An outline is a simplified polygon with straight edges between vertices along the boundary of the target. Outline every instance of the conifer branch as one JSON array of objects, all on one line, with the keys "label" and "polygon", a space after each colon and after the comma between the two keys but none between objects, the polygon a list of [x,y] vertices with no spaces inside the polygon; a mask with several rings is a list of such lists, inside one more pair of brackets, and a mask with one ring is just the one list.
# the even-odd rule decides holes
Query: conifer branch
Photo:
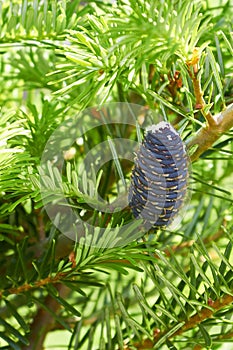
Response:
[{"label": "conifer branch", "polygon": [[205,111],[206,105],[205,101],[203,97],[203,93],[201,85],[201,77],[199,73],[200,69],[199,68],[199,62],[200,58],[199,56],[200,54],[198,48],[193,49],[193,55],[191,60],[187,61],[188,73],[192,81],[193,85],[194,95],[196,99],[195,109],[199,109],[205,118],[207,122],[207,123],[210,127],[216,125],[216,122],[212,115],[210,111],[207,112]]},{"label": "conifer branch", "polygon": [[[198,146],[194,153],[190,157],[192,162],[196,161],[200,156],[203,153],[210,148],[213,144],[221,135],[229,130],[233,125],[233,104],[229,106],[220,113],[215,116],[208,110],[207,106],[203,97],[203,93],[201,85],[199,70],[199,52],[198,48],[194,48],[192,59],[187,62],[188,73],[193,83],[194,95],[196,99],[196,103],[195,108],[200,110],[206,120],[206,126],[203,126],[188,144],[189,148],[195,145]],[[206,113],[206,107],[208,111]]]},{"label": "conifer branch", "polygon": [[59,272],[54,276],[49,276],[43,279],[42,279],[30,284],[28,283],[26,283],[22,285],[17,287],[13,287],[5,290],[0,291],[0,299],[4,297],[6,295],[16,295],[31,291],[45,286],[49,284],[57,284],[57,283],[62,281],[71,271],[70,270],[66,272]]},{"label": "conifer branch", "polygon": [[[231,189],[231,166],[233,150],[229,131],[233,125],[232,84],[232,8],[229,3],[213,6],[211,1],[204,5],[202,1],[176,0],[160,1],[140,0],[116,1],[112,7],[111,1],[31,1],[19,0],[13,3],[6,0],[0,12],[1,91],[0,146],[0,338],[1,348],[40,350],[44,347],[46,335],[57,329],[72,331],[65,347],[83,349],[126,348],[131,346],[140,349],[171,347],[178,349],[192,347],[196,350],[209,347],[210,342],[215,347],[232,336],[232,329],[226,321],[232,307],[232,268],[231,259],[233,244],[231,234],[232,215],[229,208]],[[168,123],[173,123],[176,114],[185,120],[176,119],[185,135],[189,135],[192,127],[185,112],[194,110],[194,118],[202,114],[206,122],[194,121],[200,128],[187,144],[193,163],[207,151],[219,150],[219,155],[193,165],[194,175],[191,180],[199,186],[187,207],[187,215],[179,231],[149,231],[145,240],[135,241],[138,228],[127,208],[115,212],[115,199],[122,191],[121,182],[130,175],[131,165],[120,157],[116,167],[121,175],[113,173],[113,167],[106,163],[98,185],[90,168],[91,182],[88,174],[82,171],[89,150],[93,150],[93,161],[101,163],[99,148],[95,150],[95,146],[112,137],[141,140],[140,133],[147,124],[157,123],[157,115],[162,114]],[[65,205],[95,227],[89,230],[88,224],[79,241],[75,242],[59,232],[58,223],[69,219],[57,213],[55,222],[46,212],[47,207],[41,198],[41,187],[38,167],[42,160],[48,144],[53,148],[52,164],[61,164],[61,172],[51,172],[47,179],[52,188],[57,188],[56,183],[61,181],[67,201]],[[65,121],[74,120],[74,115],[80,123],[78,128],[60,129],[61,145],[67,145],[77,131],[83,132],[82,142],[73,141],[76,151],[73,161],[66,159],[63,167],[56,156],[61,147],[47,141]],[[123,109],[116,110],[117,125],[108,124],[109,103],[120,103],[137,104],[143,113],[130,113],[139,124],[135,127],[126,126],[128,112]],[[111,214],[88,206],[86,194],[96,194],[100,194],[112,207]],[[111,235],[112,229],[121,229],[126,224],[124,247],[117,246],[121,234]],[[105,103],[103,116],[95,107]],[[100,233],[102,247],[95,246]],[[61,345],[52,343],[48,336],[48,347]],[[30,299],[36,307],[34,314],[30,306]],[[50,205],[50,191],[45,201]],[[94,244],[84,245],[85,239]],[[97,121],[96,127],[91,127],[93,121]],[[87,111],[83,108],[93,106]]]},{"label": "conifer branch", "polygon": [[[175,332],[170,336],[167,337],[167,339],[172,339],[177,336],[181,335],[187,331],[196,327],[202,322],[213,317],[216,312],[232,304],[233,300],[233,295],[227,294],[216,300],[211,302],[209,307],[205,307],[189,318],[182,327]],[[148,339],[145,340],[141,343],[137,342],[133,344],[136,349],[152,349],[161,338],[165,336],[168,331],[162,332],[161,333],[158,329],[154,331],[154,337],[153,341]],[[128,350],[130,349],[129,347]]]},{"label": "conifer branch", "polygon": [[233,103],[224,110],[218,114],[212,117],[215,122],[202,127],[192,139],[188,142],[188,149],[195,145],[198,147],[190,157],[192,162],[194,162],[218,140],[220,136],[229,130],[233,127]]},{"label": "conifer branch", "polygon": [[194,315],[176,332],[171,336],[174,337],[178,335],[180,335],[192,328],[192,329],[196,327],[197,325],[205,320],[210,318],[213,317],[216,312],[222,309],[227,306],[232,304],[233,300],[233,295],[227,294],[224,295],[224,296],[214,301],[209,301],[210,306],[211,304],[211,309],[206,307]]}]

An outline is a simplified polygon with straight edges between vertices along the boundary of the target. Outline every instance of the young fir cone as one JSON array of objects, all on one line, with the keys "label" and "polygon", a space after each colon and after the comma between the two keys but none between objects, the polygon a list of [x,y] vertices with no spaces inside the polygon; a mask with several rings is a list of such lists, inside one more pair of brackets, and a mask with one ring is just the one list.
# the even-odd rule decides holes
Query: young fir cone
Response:
[{"label": "young fir cone", "polygon": [[170,224],[182,206],[186,197],[188,176],[188,157],[183,143],[177,131],[168,123],[163,121],[158,124],[150,126],[146,130],[145,138],[136,155],[135,161],[135,165],[132,171],[131,182],[129,192],[129,205],[135,218],[142,218],[146,227],[165,227]]}]

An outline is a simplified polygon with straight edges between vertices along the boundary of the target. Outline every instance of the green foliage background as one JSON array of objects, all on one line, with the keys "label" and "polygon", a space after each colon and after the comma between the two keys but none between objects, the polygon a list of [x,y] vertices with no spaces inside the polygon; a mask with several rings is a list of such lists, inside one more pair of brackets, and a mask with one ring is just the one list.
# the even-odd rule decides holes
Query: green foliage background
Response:
[{"label": "green foliage background", "polygon": [[[88,107],[100,105],[106,102],[123,102],[136,103],[161,115],[176,126],[187,145],[199,129],[204,128],[209,114],[216,116],[233,102],[233,6],[231,1],[123,0],[111,3],[106,1],[84,2],[78,1],[17,0],[0,2],[0,101],[1,105],[0,130],[0,349],[145,349],[217,349],[232,348],[233,330],[232,303],[233,299],[232,246],[232,204],[233,134],[231,129],[222,131],[215,143],[208,148],[192,166],[190,186],[192,196],[179,228],[147,233],[144,239],[132,242],[121,248],[92,248],[65,240],[46,215],[41,198],[38,166],[48,138],[62,122]],[[95,220],[106,229],[104,236],[108,237],[108,227],[131,223],[130,230],[137,230],[137,225],[127,210],[106,217],[100,212],[87,209],[84,178],[78,173],[76,178],[68,161],[63,180],[66,197],[81,210],[88,210],[88,220]],[[129,179],[132,164],[125,166],[120,159],[119,163],[110,162],[102,172],[99,189],[95,183],[91,189],[112,201],[118,194],[117,180]],[[87,151],[99,142],[114,137],[116,130],[98,128],[86,135],[83,146],[77,148],[76,161],[81,164]],[[200,106],[193,76],[199,81],[205,104]],[[127,137],[137,140],[137,130],[127,130]],[[120,136],[125,138],[125,130],[118,129]],[[198,47],[198,57],[195,62],[195,47]],[[190,157],[196,148],[189,147]],[[116,175],[120,165],[122,175]]]}]

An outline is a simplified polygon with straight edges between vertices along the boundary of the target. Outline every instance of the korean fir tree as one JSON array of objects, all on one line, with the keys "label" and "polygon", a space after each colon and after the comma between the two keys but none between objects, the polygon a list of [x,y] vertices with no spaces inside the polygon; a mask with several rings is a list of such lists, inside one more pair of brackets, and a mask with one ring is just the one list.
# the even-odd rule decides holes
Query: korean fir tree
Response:
[{"label": "korean fir tree", "polygon": [[[0,130],[0,349],[30,350],[69,349],[89,350],[140,349],[194,349],[233,349],[233,271],[232,236],[233,102],[233,3],[229,0],[128,0],[110,1],[0,0],[0,101],[1,105]],[[182,175],[174,177],[177,185],[180,179],[185,179],[185,190],[176,193],[173,186],[169,200],[179,194],[179,203],[185,203],[171,226],[169,220],[176,207],[154,205],[148,189],[158,196],[174,172],[174,164],[167,167],[167,154],[176,156],[176,171]],[[146,210],[142,216],[132,205],[142,204],[145,198],[153,215],[159,207],[166,223],[145,225],[143,219],[152,214]],[[173,145],[164,152],[164,143],[147,132],[167,129],[167,143],[175,136],[184,147],[182,153]],[[180,158],[187,158],[189,163],[184,172]],[[149,150],[151,138],[158,150]],[[160,174],[155,164],[167,170]],[[148,157],[146,162],[143,157],[143,146]],[[138,162],[133,169],[135,153]],[[130,188],[135,196],[130,198]]]}]

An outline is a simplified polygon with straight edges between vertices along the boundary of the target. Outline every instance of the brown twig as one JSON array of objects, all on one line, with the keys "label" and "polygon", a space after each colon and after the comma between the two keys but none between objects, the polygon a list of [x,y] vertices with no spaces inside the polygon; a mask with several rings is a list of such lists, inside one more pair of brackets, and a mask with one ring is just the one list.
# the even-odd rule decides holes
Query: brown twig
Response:
[{"label": "brown twig", "polygon": [[13,294],[17,295],[28,291],[42,287],[48,284],[52,284],[56,283],[68,274],[70,272],[64,273],[60,273],[62,272],[58,273],[54,276],[49,276],[43,279],[42,279],[30,284],[26,283],[20,286],[7,289],[7,290],[0,291],[0,298],[2,298],[4,294],[5,295]]},{"label": "brown twig", "polygon": [[233,105],[230,105],[227,109],[219,114],[215,117],[216,121],[215,127],[211,126],[213,127],[208,126],[201,128],[194,138],[189,142],[188,146],[189,148],[194,145],[198,145],[198,147],[194,154],[191,156],[191,160],[194,161],[205,151],[210,148],[213,144],[221,135],[222,134],[230,129],[233,125]]},{"label": "brown twig", "polygon": [[222,334],[217,337],[218,341],[219,340],[225,339],[225,340],[229,339],[233,339],[233,331],[232,330],[230,331],[229,332],[222,335]]},{"label": "brown twig", "polygon": [[[50,275],[45,278],[38,280],[33,283],[25,283],[22,285],[17,287],[13,287],[5,290],[0,290],[0,299],[8,295],[18,295],[22,293],[43,287],[46,285],[51,284],[57,284],[62,281],[62,279],[68,275],[72,271],[70,270],[69,270],[65,272],[59,272],[55,275],[54,276],[50,276]],[[69,256],[69,259],[72,264],[71,268],[74,269],[76,266],[73,259],[73,252],[71,252]]]},{"label": "brown twig", "polygon": [[196,328],[195,327],[206,319],[213,317],[214,313],[218,311],[228,305],[232,304],[233,300],[233,296],[229,294],[225,294],[222,298],[216,300],[211,303],[211,307],[212,309],[207,308],[203,308],[202,310],[191,317],[179,330],[175,332],[172,336],[173,337],[180,335],[185,332],[192,328]]},{"label": "brown twig", "polygon": [[[179,244],[171,246],[170,248],[165,250],[165,254],[168,258],[171,254],[171,251],[175,252],[182,251],[183,249],[191,247],[195,242],[195,240],[188,240],[190,241],[183,242]],[[207,237],[204,240],[203,238],[203,242],[205,245],[211,242],[215,242],[222,237],[225,232],[224,227],[226,226],[226,222],[225,217],[223,220],[222,227],[220,227],[218,231],[212,235]]]},{"label": "brown twig", "polygon": [[191,79],[193,84],[194,94],[196,101],[195,108],[200,110],[206,120],[209,126],[213,126],[217,123],[209,110],[206,114],[205,108],[207,106],[203,97],[203,93],[199,76],[199,63],[201,51],[197,48],[194,48],[192,58],[186,62],[188,70],[188,73]]},{"label": "brown twig", "polygon": [[42,210],[40,209],[35,209],[35,214],[37,218],[38,226],[37,224],[38,230],[38,232],[40,241],[42,241],[46,238],[45,233],[45,226],[44,224]]},{"label": "brown twig", "polygon": [[205,118],[209,126],[215,125],[216,124],[215,120],[212,115],[210,111],[206,113],[205,110],[206,104],[204,99],[202,90],[200,80],[197,75],[189,70],[189,74],[191,78],[193,83],[194,93],[196,99],[196,103],[195,108],[200,110]]},{"label": "brown twig", "polygon": [[194,137],[190,140],[188,144],[188,149],[195,145],[198,145],[195,151],[190,157],[192,162],[196,161],[200,156],[202,154],[212,146],[218,139],[221,135],[229,130],[233,125],[233,104],[230,104],[225,110],[218,114],[213,117],[215,124],[209,125],[202,127]]},{"label": "brown twig", "polygon": [[[204,307],[204,308],[189,318],[181,328],[171,335],[166,338],[170,339],[176,336],[177,336],[181,335],[187,331],[196,327],[202,322],[207,319],[211,318],[216,312],[233,303],[233,296],[229,294],[225,294],[222,298],[216,300],[211,303],[211,308]],[[166,335],[167,331],[163,332],[156,332],[153,341],[149,339],[147,339],[142,343],[135,343],[133,344],[136,349],[152,349],[153,347],[159,340],[160,339]]]},{"label": "brown twig", "polygon": [[194,94],[196,101],[195,108],[200,110],[206,120],[206,125],[201,128],[198,132],[189,142],[187,146],[190,148],[195,145],[197,145],[197,148],[190,158],[192,162],[196,161],[200,156],[203,153],[211,147],[218,139],[221,135],[229,130],[233,125],[233,104],[230,105],[220,113],[216,115],[212,115],[210,111],[206,112],[206,108],[207,106],[203,97],[203,93],[200,80],[199,73],[199,68],[200,52],[198,48],[195,48],[193,52],[192,58],[186,62],[189,75],[192,81],[193,85]]}]

